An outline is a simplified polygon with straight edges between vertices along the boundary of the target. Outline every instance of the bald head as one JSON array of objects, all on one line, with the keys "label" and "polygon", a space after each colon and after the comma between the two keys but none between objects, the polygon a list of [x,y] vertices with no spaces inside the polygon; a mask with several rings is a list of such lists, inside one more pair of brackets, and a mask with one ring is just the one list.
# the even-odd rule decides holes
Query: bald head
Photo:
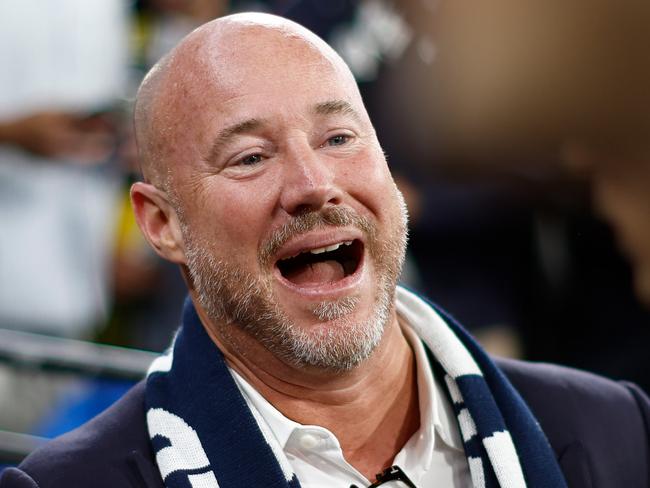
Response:
[{"label": "bald head", "polygon": [[322,39],[298,24],[277,16],[260,13],[242,13],[216,19],[198,28],[181,41],[178,46],[157,63],[146,76],[139,89],[135,107],[135,129],[142,172],[146,180],[163,189],[168,189],[176,168],[207,156],[198,150],[213,135],[204,131],[212,118],[217,117],[221,103],[238,95],[237,90],[243,83],[257,77],[262,84],[273,84],[275,80],[270,68],[295,71],[295,81],[300,83],[302,71],[311,69],[315,65],[327,65],[350,90],[356,103],[365,114],[353,76],[344,62]]},{"label": "bald head", "polygon": [[[147,182],[135,182],[130,190],[135,217],[146,239],[161,257],[180,265],[201,320],[220,347],[232,348],[234,356],[263,357],[266,364],[274,362],[330,369],[348,368],[368,357],[380,339],[387,320],[406,241],[406,213],[351,73],[341,59],[320,38],[291,22],[270,15],[248,14],[217,19],[192,33],[153,70],[140,89],[136,118],[138,140]],[[333,245],[349,247],[351,255],[343,254],[340,261],[327,258],[319,267],[300,261],[289,269],[280,262],[309,250]]]}]

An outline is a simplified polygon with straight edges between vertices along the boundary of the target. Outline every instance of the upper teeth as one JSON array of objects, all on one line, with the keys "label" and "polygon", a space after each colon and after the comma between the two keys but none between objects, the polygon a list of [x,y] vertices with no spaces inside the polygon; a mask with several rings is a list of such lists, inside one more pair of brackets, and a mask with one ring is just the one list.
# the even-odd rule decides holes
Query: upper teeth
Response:
[{"label": "upper teeth", "polygon": [[329,246],[325,246],[320,248],[313,249],[309,251],[312,254],[319,254],[336,250],[342,245],[346,245],[347,246],[351,245],[352,241],[343,241],[345,242],[333,244]]}]

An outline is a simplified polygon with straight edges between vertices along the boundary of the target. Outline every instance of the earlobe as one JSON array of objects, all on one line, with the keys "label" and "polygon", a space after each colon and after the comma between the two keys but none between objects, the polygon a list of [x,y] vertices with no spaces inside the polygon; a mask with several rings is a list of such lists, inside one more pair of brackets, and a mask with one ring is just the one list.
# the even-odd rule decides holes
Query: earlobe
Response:
[{"label": "earlobe", "polygon": [[137,182],[132,185],[130,193],[132,205],[136,220],[144,236],[151,246],[162,258],[178,264],[186,263],[182,234],[177,213],[169,201],[165,192],[148,183]]}]

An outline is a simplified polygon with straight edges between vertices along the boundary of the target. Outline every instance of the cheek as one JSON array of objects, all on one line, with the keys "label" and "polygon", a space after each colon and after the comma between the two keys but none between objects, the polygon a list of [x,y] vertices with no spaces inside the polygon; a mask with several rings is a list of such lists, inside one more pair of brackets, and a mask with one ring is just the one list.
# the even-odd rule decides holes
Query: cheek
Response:
[{"label": "cheek", "polygon": [[261,188],[248,188],[246,183],[229,191],[224,192],[220,200],[222,208],[221,212],[221,228],[225,234],[224,238],[236,245],[239,244],[248,246],[252,245],[256,246],[268,225],[273,206],[272,199],[267,189]]},{"label": "cheek", "polygon": [[268,185],[254,185],[250,182],[234,182],[230,184],[224,184],[216,178],[203,187],[197,194],[195,211],[205,239],[226,255],[237,255],[246,260],[250,256],[256,260],[258,243],[268,225],[269,217],[272,207],[272,195],[269,194]]},{"label": "cheek", "polygon": [[347,167],[343,175],[346,186],[350,195],[356,200],[360,202],[366,207],[375,215],[380,215],[385,212],[386,202],[394,193],[394,181],[386,163],[382,155],[373,155]]}]

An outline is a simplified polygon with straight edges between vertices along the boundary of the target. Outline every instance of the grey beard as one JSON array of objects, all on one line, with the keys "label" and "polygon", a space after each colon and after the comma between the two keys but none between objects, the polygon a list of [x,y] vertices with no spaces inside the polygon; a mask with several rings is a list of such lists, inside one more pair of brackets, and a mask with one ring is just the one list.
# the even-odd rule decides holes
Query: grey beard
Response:
[{"label": "grey beard", "polygon": [[355,309],[358,304],[359,300],[355,295],[350,297],[345,297],[339,300],[333,301],[324,301],[317,305],[313,310],[313,314],[322,322],[335,320],[341,318],[350,313]]},{"label": "grey beard", "polygon": [[[187,265],[192,283],[202,306],[222,337],[233,346],[231,327],[238,327],[250,335],[280,360],[297,367],[311,367],[333,371],[351,370],[369,357],[380,342],[393,305],[395,288],[404,258],[406,243],[406,209],[401,194],[397,197],[402,213],[403,230],[392,242],[377,242],[374,227],[363,218],[337,210],[337,214],[326,225],[347,225],[352,221],[368,235],[369,252],[377,266],[379,280],[375,302],[371,315],[366,321],[355,322],[348,318],[358,305],[359,299],[353,296],[334,301],[322,302],[314,308],[313,313],[322,322],[330,322],[327,326],[312,326],[310,330],[304,330],[287,317],[274,298],[270,282],[242,271],[235,263],[217,259],[207,250],[211,247],[193,242],[190,230],[180,218],[186,245]],[[300,216],[272,236],[265,250],[278,248],[291,237],[322,224],[318,217],[308,216],[302,222]],[[260,263],[267,261],[268,251],[261,254]]]},{"label": "grey beard", "polygon": [[372,316],[366,322],[356,323],[346,318],[358,305],[358,297],[348,297],[335,302],[324,302],[316,306],[313,312],[320,320],[330,322],[327,327],[314,326],[312,330],[305,330],[293,323],[273,300],[269,299],[269,286],[251,276],[231,269],[223,262],[219,263],[201,249],[197,252],[188,252],[188,266],[200,303],[225,340],[233,345],[231,327],[239,327],[253,337],[274,355],[286,363],[298,367],[311,367],[333,371],[344,371],[352,369],[368,358],[380,341],[390,313],[393,297],[390,284],[386,282],[379,291]]}]

